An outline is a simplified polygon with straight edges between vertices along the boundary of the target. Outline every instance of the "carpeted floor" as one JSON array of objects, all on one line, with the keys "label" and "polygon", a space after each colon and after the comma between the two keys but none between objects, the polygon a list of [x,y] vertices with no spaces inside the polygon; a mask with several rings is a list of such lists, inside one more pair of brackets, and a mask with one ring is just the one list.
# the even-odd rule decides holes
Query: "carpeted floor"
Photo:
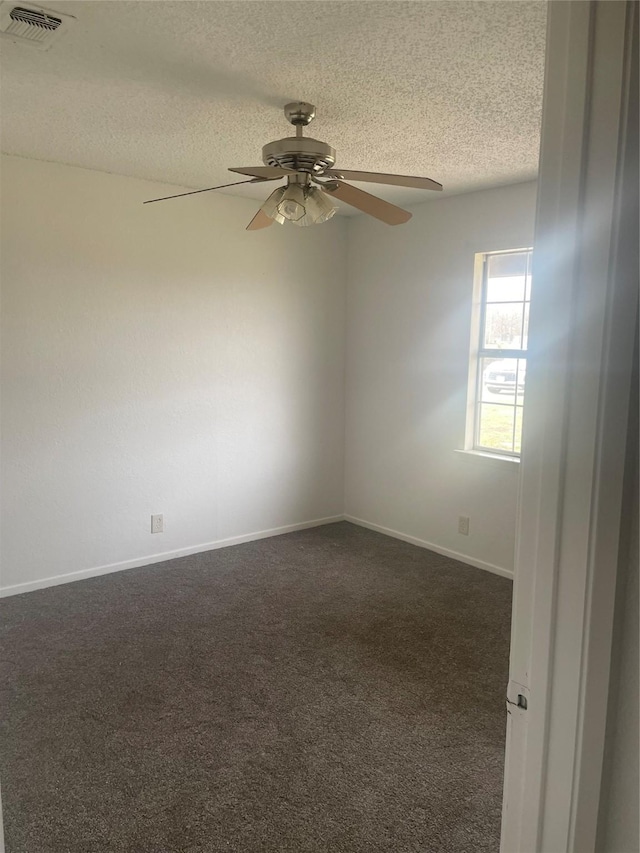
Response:
[{"label": "carpeted floor", "polygon": [[212,853],[216,851],[317,853],[475,853],[498,850],[505,723],[511,582],[368,530],[340,523],[8,598],[1,605],[3,643],[1,771],[7,853]]}]

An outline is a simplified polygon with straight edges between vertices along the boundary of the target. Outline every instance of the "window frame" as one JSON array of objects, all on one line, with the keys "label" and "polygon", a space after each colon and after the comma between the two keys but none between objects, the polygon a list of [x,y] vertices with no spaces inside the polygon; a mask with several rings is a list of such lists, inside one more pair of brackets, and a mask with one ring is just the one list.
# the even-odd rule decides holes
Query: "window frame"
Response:
[{"label": "window frame", "polygon": [[[474,262],[474,282],[469,360],[466,427],[465,434],[465,450],[474,454],[519,461],[521,456],[521,447],[519,451],[485,446],[479,442],[479,436],[482,395],[482,358],[511,358],[528,361],[528,350],[521,348],[500,349],[483,346],[485,339],[489,260],[491,256],[527,253],[524,296],[523,300],[512,300],[514,304],[530,305],[531,292],[527,300],[527,280],[531,275],[533,247],[524,247],[500,249],[475,253]],[[518,406],[517,379],[513,404],[502,403],[497,405],[514,408],[514,429],[512,446],[515,446],[515,435],[517,410],[520,406],[524,414],[524,402]],[[505,304],[511,300],[504,300]]]}]

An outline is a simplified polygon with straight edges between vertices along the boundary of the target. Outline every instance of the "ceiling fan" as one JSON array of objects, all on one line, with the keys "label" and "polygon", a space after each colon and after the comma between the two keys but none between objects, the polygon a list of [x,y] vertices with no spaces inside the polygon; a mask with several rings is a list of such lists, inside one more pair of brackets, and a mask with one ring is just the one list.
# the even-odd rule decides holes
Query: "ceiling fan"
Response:
[{"label": "ceiling fan", "polygon": [[315,106],[305,102],[291,102],[284,107],[285,118],[296,128],[296,136],[277,140],[264,146],[262,152],[264,166],[230,168],[229,171],[250,177],[246,180],[146,201],[145,204],[248,183],[259,183],[286,179],[286,184],[271,192],[245,230],[257,230],[271,226],[275,222],[283,225],[286,220],[298,226],[319,224],[331,218],[338,209],[334,199],[344,202],[390,225],[402,224],[411,218],[411,213],[397,206],[346,183],[344,179],[431,190],[442,191],[442,185],[428,178],[338,169],[333,168],[336,160],[335,150],[324,142],[303,136],[303,129],[315,118]]}]

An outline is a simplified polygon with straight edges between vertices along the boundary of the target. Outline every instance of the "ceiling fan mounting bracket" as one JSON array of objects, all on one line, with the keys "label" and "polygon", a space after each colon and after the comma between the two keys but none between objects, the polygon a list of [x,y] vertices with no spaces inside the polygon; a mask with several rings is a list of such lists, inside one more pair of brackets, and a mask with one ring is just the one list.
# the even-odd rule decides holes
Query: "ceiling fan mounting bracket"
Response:
[{"label": "ceiling fan mounting bracket", "polygon": [[315,118],[316,110],[315,106],[307,102],[290,102],[284,106],[284,113],[287,120],[295,126],[306,126]]}]

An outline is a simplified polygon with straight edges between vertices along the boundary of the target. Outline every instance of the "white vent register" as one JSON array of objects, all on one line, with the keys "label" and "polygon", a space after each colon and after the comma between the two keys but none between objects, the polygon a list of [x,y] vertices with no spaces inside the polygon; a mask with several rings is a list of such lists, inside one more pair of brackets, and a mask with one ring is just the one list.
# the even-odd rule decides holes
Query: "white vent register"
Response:
[{"label": "white vent register", "polygon": [[17,43],[26,45],[41,50],[47,50],[68,28],[75,19],[71,16],[38,6],[13,2],[3,1],[0,5],[0,35]]}]

